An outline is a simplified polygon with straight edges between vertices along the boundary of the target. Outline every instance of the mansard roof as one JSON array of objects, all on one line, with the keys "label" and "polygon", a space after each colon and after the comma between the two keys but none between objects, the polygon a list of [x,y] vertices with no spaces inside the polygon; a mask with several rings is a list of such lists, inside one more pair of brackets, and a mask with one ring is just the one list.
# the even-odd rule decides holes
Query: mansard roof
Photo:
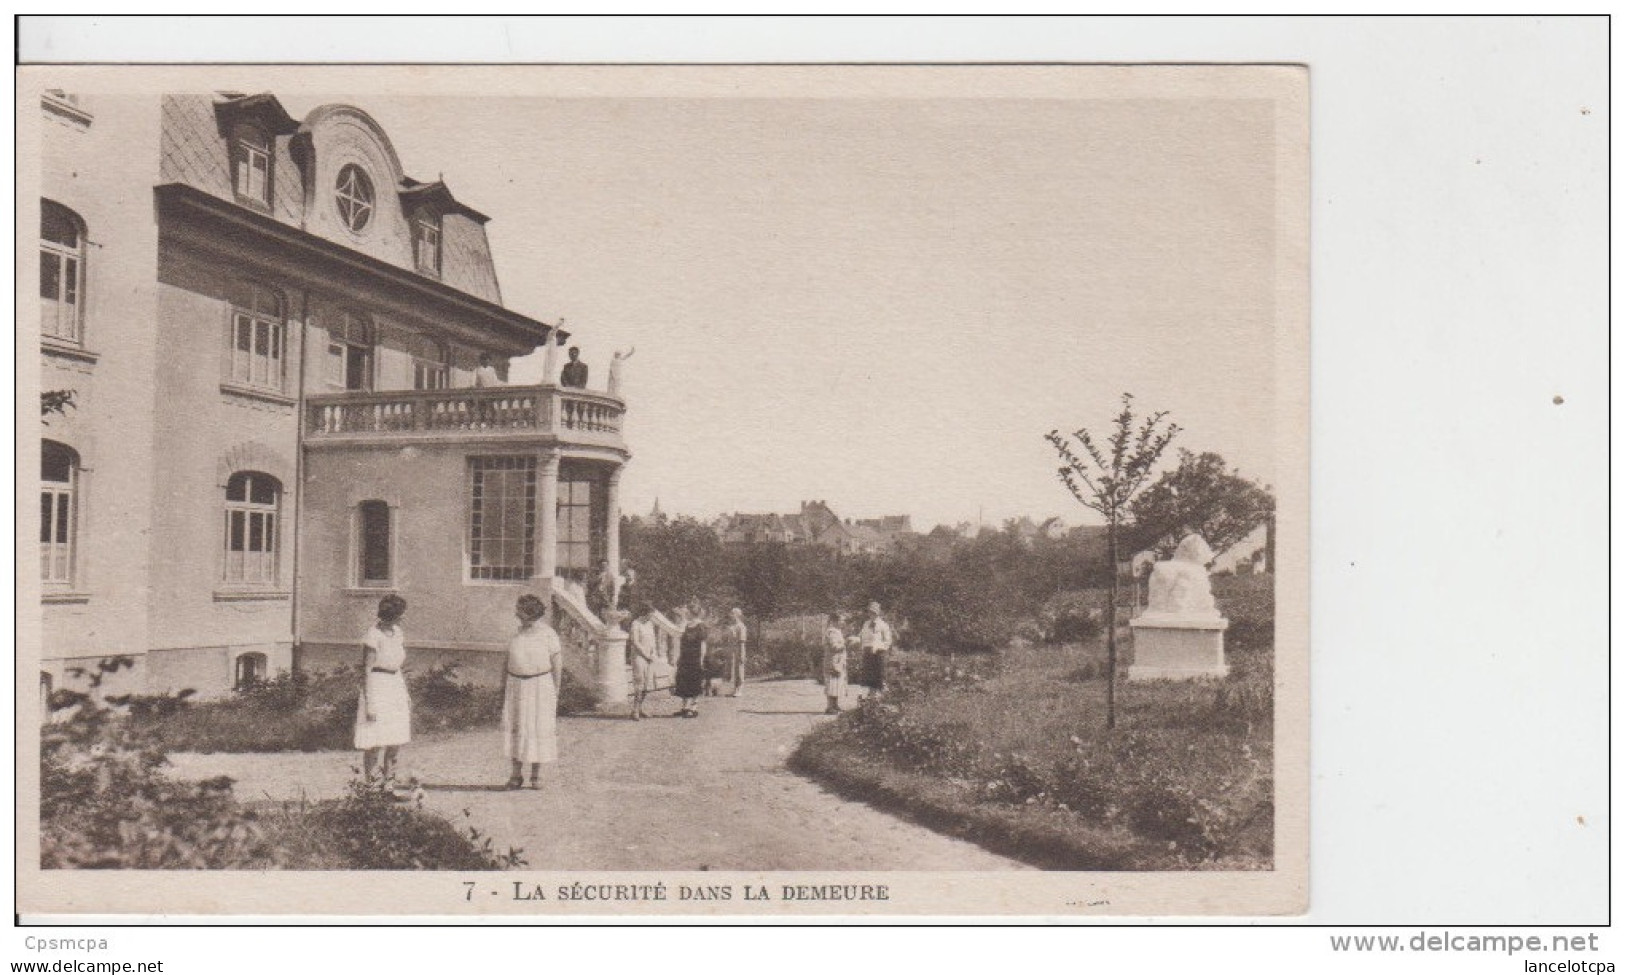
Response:
[{"label": "mansard roof", "polygon": [[398,191],[403,207],[428,206],[442,213],[459,213],[482,224],[490,221],[488,216],[456,200],[443,179],[427,184],[408,177],[404,177]]}]

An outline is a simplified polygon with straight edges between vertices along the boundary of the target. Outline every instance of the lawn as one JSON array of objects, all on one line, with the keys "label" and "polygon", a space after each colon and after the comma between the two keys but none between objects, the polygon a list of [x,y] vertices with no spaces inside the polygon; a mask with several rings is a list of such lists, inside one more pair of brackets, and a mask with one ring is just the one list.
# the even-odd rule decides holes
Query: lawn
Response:
[{"label": "lawn", "polygon": [[793,764],[851,796],[886,806],[933,826],[1049,869],[1270,869],[1273,824],[1273,737],[1270,653],[1267,647],[1242,648],[1230,654],[1232,674],[1223,680],[1118,684],[1118,728],[1105,730],[1104,648],[1097,642],[1055,646],[1018,644],[998,654],[945,658],[924,653],[898,654],[895,683],[885,694],[804,738]]}]

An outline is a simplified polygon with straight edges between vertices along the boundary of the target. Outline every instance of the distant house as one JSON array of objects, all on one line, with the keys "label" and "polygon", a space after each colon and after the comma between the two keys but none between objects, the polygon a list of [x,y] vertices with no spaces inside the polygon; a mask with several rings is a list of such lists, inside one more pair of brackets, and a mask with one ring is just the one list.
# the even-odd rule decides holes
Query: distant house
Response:
[{"label": "distant house", "polygon": [[799,512],[791,514],[732,513],[721,517],[713,524],[723,545],[738,545],[770,543],[815,545],[845,555],[878,553],[893,548],[904,538],[912,535],[909,515],[893,515],[874,519],[842,520],[824,500],[801,501]]}]

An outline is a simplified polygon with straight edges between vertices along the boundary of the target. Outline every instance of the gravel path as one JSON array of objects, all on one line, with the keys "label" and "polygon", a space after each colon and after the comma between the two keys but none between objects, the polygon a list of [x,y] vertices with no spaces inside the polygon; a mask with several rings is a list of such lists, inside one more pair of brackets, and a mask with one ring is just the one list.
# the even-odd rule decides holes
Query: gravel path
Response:
[{"label": "gravel path", "polygon": [[[823,718],[821,688],[809,681],[769,681],[747,684],[744,697],[705,699],[698,719],[667,717],[677,703],[663,694],[655,698],[654,718],[640,722],[603,716],[560,719],[560,762],[543,768],[543,790],[508,792],[499,788],[509,771],[496,730],[468,732],[423,739],[402,749],[401,772],[423,782],[428,807],[459,822],[466,819],[493,837],[498,848],[521,847],[532,869],[587,870],[1021,870],[1025,865],[835,795],[783,767],[797,740]],[[340,795],[360,756],[347,753],[172,754],[175,775],[192,779],[224,774],[237,780],[236,794],[243,800],[325,798]]]}]

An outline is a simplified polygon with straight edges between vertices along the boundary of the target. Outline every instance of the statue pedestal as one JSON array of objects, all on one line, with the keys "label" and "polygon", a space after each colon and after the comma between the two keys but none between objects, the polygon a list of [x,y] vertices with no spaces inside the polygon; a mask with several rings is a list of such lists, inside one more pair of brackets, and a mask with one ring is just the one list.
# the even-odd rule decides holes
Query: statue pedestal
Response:
[{"label": "statue pedestal", "polygon": [[627,651],[628,633],[619,626],[618,613],[610,611],[608,620],[599,635],[599,653],[597,661],[597,690],[600,696],[599,710],[612,710],[624,706],[630,691],[628,680]]},{"label": "statue pedestal", "polygon": [[1134,637],[1134,662],[1127,670],[1128,680],[1177,680],[1204,677],[1225,677],[1229,670],[1224,658],[1223,637],[1229,621],[1219,616],[1182,616],[1147,613],[1130,621]]}]

